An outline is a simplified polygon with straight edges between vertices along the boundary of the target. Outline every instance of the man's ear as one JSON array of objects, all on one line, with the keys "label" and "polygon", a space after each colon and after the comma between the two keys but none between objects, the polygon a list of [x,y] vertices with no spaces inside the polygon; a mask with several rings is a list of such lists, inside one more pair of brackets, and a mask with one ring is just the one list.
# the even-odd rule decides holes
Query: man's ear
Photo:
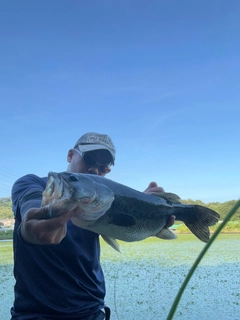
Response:
[{"label": "man's ear", "polygon": [[67,162],[71,163],[73,155],[74,155],[74,151],[75,150],[71,149],[68,151],[67,158]]}]

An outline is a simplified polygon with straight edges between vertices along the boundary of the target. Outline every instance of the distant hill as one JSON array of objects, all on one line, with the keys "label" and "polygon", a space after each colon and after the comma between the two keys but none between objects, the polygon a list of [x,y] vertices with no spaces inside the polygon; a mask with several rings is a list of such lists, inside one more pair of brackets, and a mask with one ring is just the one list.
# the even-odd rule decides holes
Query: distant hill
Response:
[{"label": "distant hill", "polygon": [[[219,202],[215,202],[205,203],[200,200],[196,200],[196,201],[189,199],[185,200],[181,200],[182,203],[189,204],[195,204],[204,206],[216,211],[220,214],[221,219],[222,221],[232,207],[236,204],[237,200],[233,200],[221,203]],[[6,197],[8,198],[0,198],[0,217],[1,219],[5,219],[7,218],[12,219],[13,217],[11,197]],[[232,218],[231,220],[240,220],[240,208],[239,208]]]}]

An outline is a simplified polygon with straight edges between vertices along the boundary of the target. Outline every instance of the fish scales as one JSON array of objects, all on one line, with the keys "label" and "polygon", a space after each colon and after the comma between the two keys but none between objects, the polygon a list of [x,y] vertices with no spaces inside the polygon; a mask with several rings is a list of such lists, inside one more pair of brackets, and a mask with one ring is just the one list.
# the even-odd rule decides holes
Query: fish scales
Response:
[{"label": "fish scales", "polygon": [[164,239],[173,239],[177,237],[171,230],[165,227],[168,218],[172,215],[176,215],[176,220],[183,221],[196,237],[198,237],[201,241],[208,242],[210,233],[208,227],[217,223],[219,218],[219,214],[212,210],[203,206],[182,204],[179,197],[175,194],[162,192],[157,194],[149,194],[143,193],[108,179],[95,175],[65,172],[57,173],[53,172],[49,172],[46,188],[43,194],[43,198],[42,205],[49,205],[53,216],[74,208],[78,208],[77,212],[71,220],[77,226],[94,232],[102,235],[103,239],[115,249],[119,251],[119,249],[116,239],[130,242],[142,240],[148,237],[153,236]]},{"label": "fish scales", "polygon": [[[195,209],[191,206],[175,206],[165,205],[160,202],[159,204],[154,204],[150,202],[139,200],[133,198],[121,196],[115,196],[115,198],[110,209],[94,223],[86,223],[83,227],[101,234],[107,233],[110,237],[129,242],[142,240],[150,236],[155,236],[160,233],[159,237],[161,238],[161,231],[164,227],[170,215],[175,215],[177,220],[182,220],[178,217],[183,214],[186,216],[189,215],[191,216],[185,220],[196,221],[190,218]],[[170,238],[175,237],[170,232]],[[158,214],[160,210],[162,214]]]}]

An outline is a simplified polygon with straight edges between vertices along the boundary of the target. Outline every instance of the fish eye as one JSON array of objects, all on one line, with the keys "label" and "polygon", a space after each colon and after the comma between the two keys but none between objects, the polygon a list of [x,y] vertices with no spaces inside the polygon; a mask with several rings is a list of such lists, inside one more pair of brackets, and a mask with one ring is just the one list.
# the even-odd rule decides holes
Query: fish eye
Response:
[{"label": "fish eye", "polygon": [[69,180],[73,181],[77,181],[78,180],[75,176],[71,175],[69,178]]}]

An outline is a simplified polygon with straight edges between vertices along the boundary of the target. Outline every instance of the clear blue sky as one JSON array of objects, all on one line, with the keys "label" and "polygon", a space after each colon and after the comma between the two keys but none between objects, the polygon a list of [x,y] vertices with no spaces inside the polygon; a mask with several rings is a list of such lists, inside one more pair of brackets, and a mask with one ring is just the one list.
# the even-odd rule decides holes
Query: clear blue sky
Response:
[{"label": "clear blue sky", "polygon": [[108,177],[138,190],[144,190],[150,181],[156,181],[167,191],[175,192],[183,199],[198,199],[207,202],[238,199],[240,194],[240,21],[240,4],[238,0],[161,1],[123,0],[119,1],[105,0],[100,1],[58,0],[47,1],[15,0],[1,2],[0,17],[0,89],[1,105],[0,132],[1,136],[0,161],[0,197],[10,196],[12,183],[21,176],[30,172],[45,177],[49,171],[64,171],[67,167],[66,154],[82,133],[90,131],[109,133],[118,149],[116,163]]}]

